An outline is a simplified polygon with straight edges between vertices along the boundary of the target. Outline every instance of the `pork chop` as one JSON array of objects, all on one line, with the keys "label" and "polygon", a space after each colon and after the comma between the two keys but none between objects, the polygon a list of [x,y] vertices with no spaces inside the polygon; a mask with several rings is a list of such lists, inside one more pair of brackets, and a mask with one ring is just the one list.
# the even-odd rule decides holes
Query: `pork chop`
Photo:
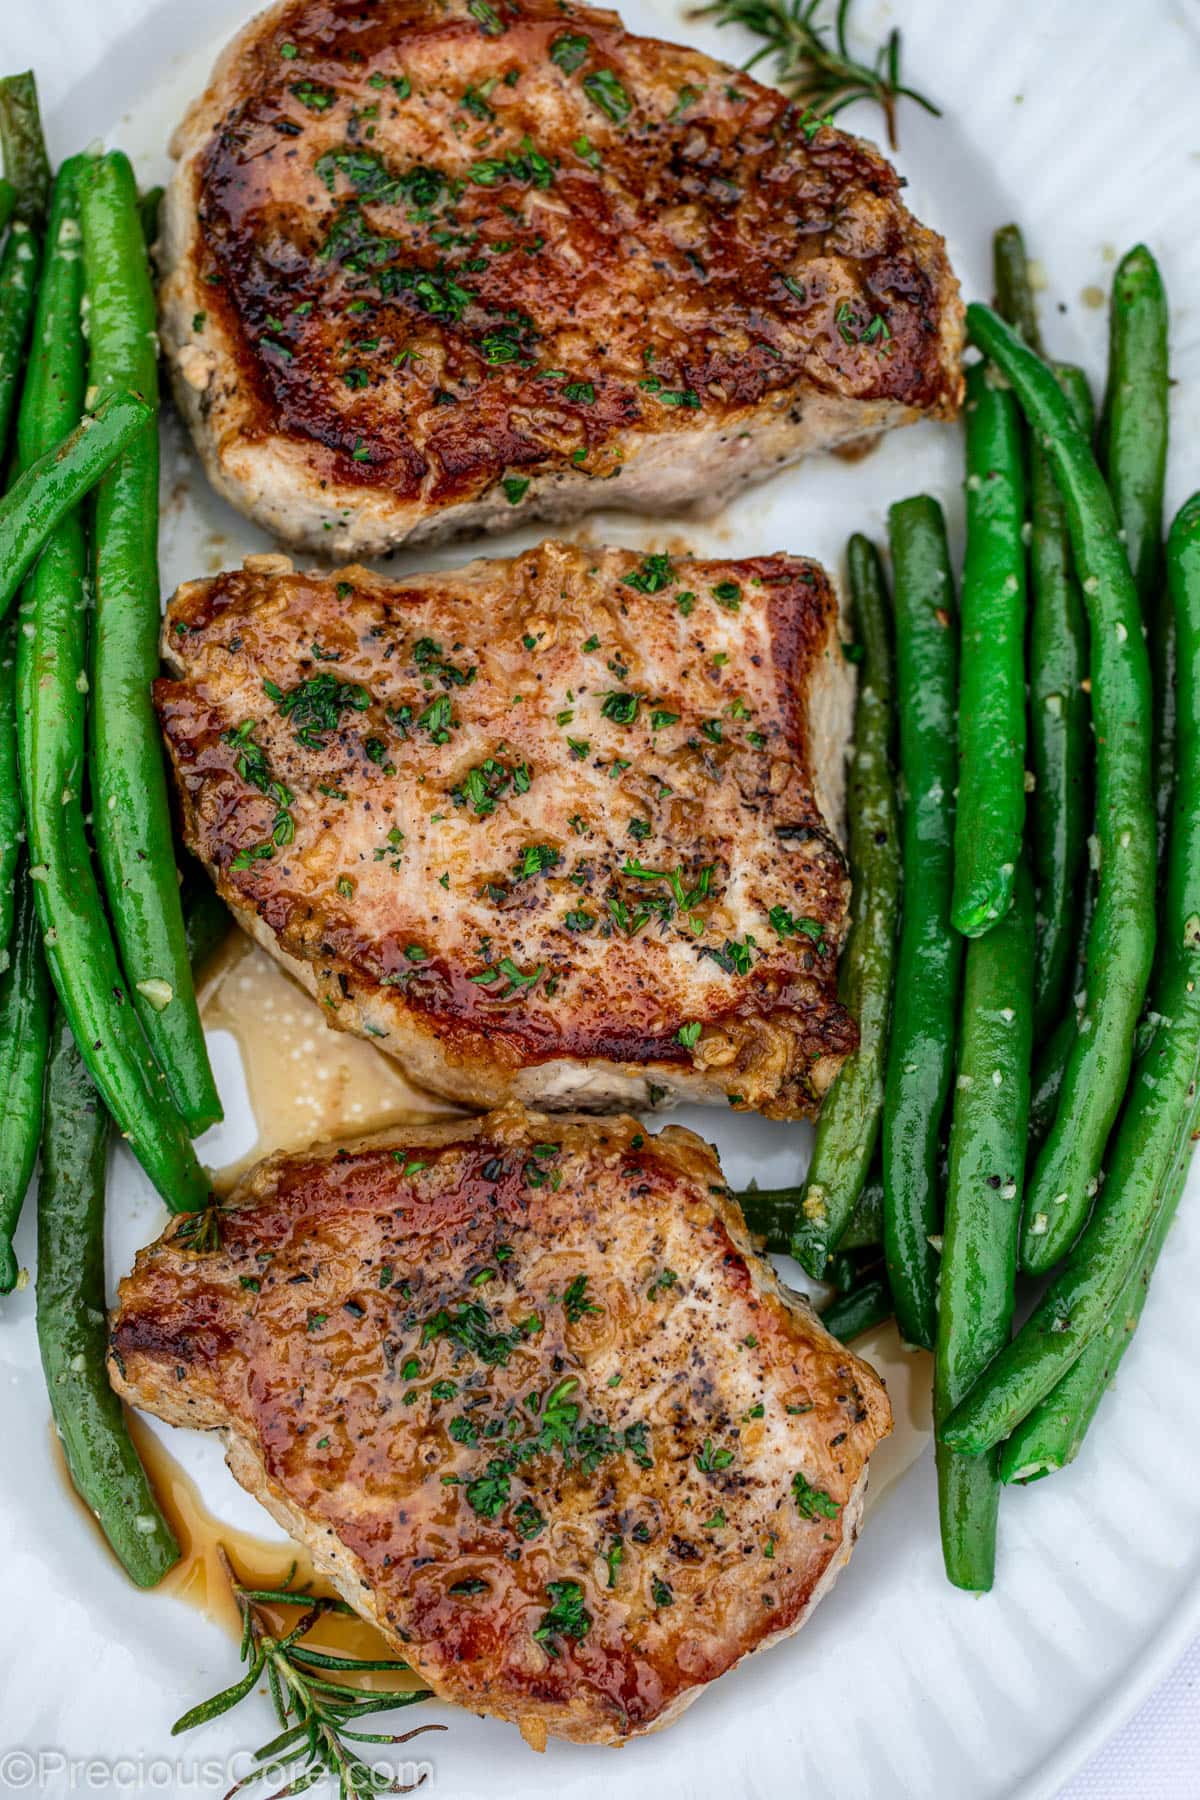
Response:
[{"label": "pork chop", "polygon": [[632,1119],[548,1118],[513,1108],[479,1120],[406,1130],[369,1145],[270,1158],[244,1181],[221,1216],[221,1248],[205,1255],[188,1248],[186,1220],[141,1254],[119,1291],[109,1368],[118,1393],[169,1421],[224,1433],[231,1470],[442,1697],[515,1722],[539,1748],[548,1734],[612,1744],[665,1724],[739,1658],[796,1630],[850,1556],[860,1519],[868,1456],[891,1424],[884,1388],[756,1254],[711,1149],[678,1127],[652,1137]]},{"label": "pork chop", "polygon": [[295,573],[286,558],[252,558],[243,571],[185,585],[167,610],[157,704],[182,802],[184,834],[245,926],[323,1002],[330,1024],[368,1034],[420,1085],[481,1108],[513,1098],[554,1107],[649,1107],[680,1096],[791,1117],[813,1112],[857,1034],[836,996],[836,959],[846,925],[849,882],[837,839],[852,674],[839,646],[836,597],[817,565],[782,556],[713,563],[548,542],[520,557],[390,582],[355,566],[327,575]]},{"label": "pork chop", "polygon": [[177,167],[165,209],[161,327],[180,402],[215,487],[281,540],[334,555],[374,555],[401,543],[620,506],[660,510],[706,497],[715,505],[740,485],[810,452],[923,417],[952,417],[960,401],[961,302],[942,242],[901,206],[897,175],[881,154],[740,72],[693,50],[627,34],[615,13],[552,0],[281,0],[233,40],[176,136]]}]

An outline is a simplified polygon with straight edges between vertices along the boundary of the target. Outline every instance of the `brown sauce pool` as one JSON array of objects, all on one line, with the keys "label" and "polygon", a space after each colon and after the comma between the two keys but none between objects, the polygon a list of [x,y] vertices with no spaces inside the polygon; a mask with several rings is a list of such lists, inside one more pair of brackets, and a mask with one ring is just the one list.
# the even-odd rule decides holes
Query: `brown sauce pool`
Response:
[{"label": "brown sauce pool", "polygon": [[258,1135],[255,1144],[238,1160],[215,1171],[215,1187],[226,1195],[244,1173],[270,1151],[303,1151],[316,1143],[456,1114],[457,1108],[410,1085],[396,1065],[368,1041],[329,1027],[317,1003],[245,934],[236,928],[202,970],[198,994],[205,1028],[230,1032],[238,1046]]},{"label": "brown sauce pool", "polygon": [[[315,1569],[309,1551],[287,1540],[271,1541],[228,1525],[211,1513],[199,1491],[152,1430],[135,1415],[128,1416],[136,1445],[164,1512],[180,1544],[181,1558],[156,1590],[184,1600],[227,1629],[233,1638],[241,1639],[241,1619],[221,1558],[224,1551],[243,1586],[256,1589],[294,1588],[312,1596],[332,1597],[336,1590]],[[397,1651],[376,1628],[353,1614],[330,1613],[322,1617],[304,1639],[306,1645],[340,1656],[377,1660],[397,1657]],[[423,1685],[410,1673],[380,1671],[334,1678],[364,1689],[407,1689]],[[272,1634],[294,1626],[300,1614],[291,1608],[264,1606],[261,1612]]]}]

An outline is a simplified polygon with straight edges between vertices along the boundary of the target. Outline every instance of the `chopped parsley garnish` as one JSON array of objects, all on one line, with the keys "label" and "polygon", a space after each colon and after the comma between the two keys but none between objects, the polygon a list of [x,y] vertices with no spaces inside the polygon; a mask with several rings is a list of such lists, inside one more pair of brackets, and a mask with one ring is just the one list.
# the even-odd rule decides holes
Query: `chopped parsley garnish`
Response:
[{"label": "chopped parsley garnish", "polygon": [[237,854],[231,865],[234,869],[246,868],[258,861],[270,859],[275,846],[284,846],[294,840],[295,823],[290,807],[294,797],[290,789],[273,778],[265,751],[253,739],[256,721],[248,719],[235,729],[227,729],[221,739],[238,750],[235,765],[240,777],[267,797],[276,807],[269,842],[248,847]]},{"label": "chopped parsley garnish", "polygon": [[292,84],[290,91],[306,109],[316,113],[323,113],[331,108],[335,102],[336,97],[333,90],[306,79]]},{"label": "chopped parsley garnish", "polygon": [[643,390],[653,395],[661,404],[672,407],[681,407],[694,410],[700,409],[701,403],[698,395],[694,389],[670,389],[665,387],[658,376],[650,376],[640,380],[638,385]]},{"label": "chopped parsley garnish", "polygon": [[[480,972],[469,977],[470,982],[489,988],[489,998],[503,1001],[534,985],[544,973],[545,965],[541,963],[531,970],[523,972],[509,956],[504,956],[494,965],[489,964]],[[502,991],[492,993],[491,988],[502,978],[506,983]]]},{"label": "chopped parsley garnish", "polygon": [[632,103],[626,91],[612,71],[607,69],[597,69],[584,76],[582,86],[588,96],[610,120],[619,125],[625,122],[632,108]]},{"label": "chopped parsley garnish", "polygon": [[727,938],[721,948],[706,948],[700,952],[701,956],[706,956],[717,962],[726,973],[744,976],[751,972],[754,950],[757,946],[753,937],[747,934],[744,942]]},{"label": "chopped parsley garnish", "polygon": [[690,1020],[680,1027],[677,1033],[678,1042],[684,1047],[689,1049],[694,1048],[700,1038],[702,1027],[701,1020]]},{"label": "chopped parsley garnish", "polygon": [[807,918],[797,918],[782,904],[771,907],[768,916],[773,931],[782,939],[798,935],[806,936],[815,942],[819,949],[824,945],[824,926],[818,921]]},{"label": "chopped parsley garnish", "polygon": [[[439,170],[420,163],[399,174],[392,171],[380,156],[368,150],[348,147],[340,150],[326,152],[316,160],[315,172],[331,193],[335,191],[339,174],[345,180],[355,196],[383,204],[406,204],[416,220],[427,220],[438,205],[452,197],[445,175]],[[362,215],[344,230],[357,229]],[[377,260],[386,261],[388,257],[375,250]],[[377,243],[387,245],[393,240],[379,239]]]},{"label": "chopped parsley garnish", "polygon": [[393,872],[398,872],[401,865],[406,835],[396,826],[391,826],[387,834],[386,843],[374,850],[374,859],[376,863],[388,862]]},{"label": "chopped parsley garnish", "polygon": [[622,578],[622,585],[628,585],[645,594],[652,594],[660,591],[678,579],[668,553],[656,553],[646,557],[637,569]]},{"label": "chopped parsley garnish", "polygon": [[652,1298],[657,1292],[671,1288],[677,1284],[678,1276],[674,1270],[668,1267],[662,1269],[651,1282],[647,1290],[647,1297]]},{"label": "chopped parsley garnish", "polygon": [[828,1519],[836,1518],[840,1509],[838,1505],[826,1491],[814,1488],[801,1471],[797,1472],[792,1479],[792,1492],[801,1517],[810,1520],[819,1515]]},{"label": "chopped parsley garnish", "polygon": [[530,478],[509,476],[502,480],[502,487],[509,504],[515,506],[521,501],[530,485]]},{"label": "chopped parsley garnish", "polygon": [[600,709],[602,716],[615,723],[627,726],[635,722],[639,714],[640,698],[636,693],[611,691],[605,695]]},{"label": "chopped parsley garnish", "polygon": [[496,116],[488,103],[487,97],[496,84],[496,77],[491,77],[477,88],[470,86],[465,90],[459,105],[481,121],[490,122]]},{"label": "chopped parsley garnish", "polygon": [[666,923],[676,910],[687,919],[690,928],[697,936],[704,928],[704,918],[694,909],[711,895],[713,864],[700,867],[692,887],[685,886],[685,871],[682,864],[673,871],[650,869],[628,856],[620,872],[627,878],[646,883],[668,883],[671,897],[663,896],[647,901],[635,917],[637,930],[655,912]]},{"label": "chopped parsley garnish", "polygon": [[616,1587],[618,1570],[624,1559],[624,1550],[623,1541],[620,1536],[615,1536],[605,1556],[608,1573],[606,1586],[610,1590]]},{"label": "chopped parsley garnish", "polygon": [[480,25],[485,36],[496,37],[503,35],[507,28],[503,23],[489,0],[468,0],[468,12]]},{"label": "chopped parsley garnish", "polygon": [[733,1460],[734,1452],[727,1448],[714,1448],[711,1437],[707,1437],[701,1451],[695,1456],[695,1463],[698,1470],[705,1473],[714,1473],[726,1468]]},{"label": "chopped parsley garnish", "polygon": [[505,157],[480,159],[469,166],[468,173],[472,182],[482,187],[493,187],[508,182],[548,189],[554,182],[554,169],[549,160],[534,149],[530,139],[527,135],[522,140],[520,151]]},{"label": "chopped parsley garnish", "polygon": [[295,726],[295,741],[311,751],[322,751],[326,745],[325,732],[337,730],[345,710],[364,713],[371,704],[371,696],[360,682],[348,682],[328,673],[312,675],[284,693],[272,680],[263,680],[263,691],[275,704],[275,710]]},{"label": "chopped parsley garnish", "polygon": [[563,1306],[570,1324],[578,1323],[588,1313],[598,1313],[604,1310],[587,1298],[588,1274],[581,1274],[574,1277],[568,1286],[563,1296]]},{"label": "chopped parsley garnish", "polygon": [[623,1439],[624,1445],[638,1467],[644,1470],[653,1468],[653,1459],[649,1447],[649,1425],[640,1421],[625,1428]]},{"label": "chopped parsley garnish", "polygon": [[525,846],[516,870],[518,878],[523,879],[531,878],[552,868],[561,860],[559,852],[550,846],[542,844]]},{"label": "chopped parsley garnish", "polygon": [[548,1582],[545,1588],[551,1604],[533,1633],[534,1638],[543,1644],[552,1658],[560,1655],[554,1639],[567,1638],[578,1641],[586,1637],[591,1628],[592,1620],[584,1605],[584,1593],[579,1583],[569,1580]]},{"label": "chopped parsley garnish", "polygon": [[521,361],[525,353],[516,326],[502,325],[483,335],[479,341],[479,348],[485,362],[493,366]]},{"label": "chopped parsley garnish", "polygon": [[829,114],[822,116],[818,115],[812,107],[808,105],[800,118],[800,126],[806,142],[811,144],[818,131],[824,128],[833,128],[833,117]]},{"label": "chopped parsley garnish", "polygon": [[455,804],[468,806],[477,817],[485,817],[494,812],[497,801],[505,796],[511,788],[513,793],[528,792],[532,778],[532,769],[528,763],[509,765],[494,757],[489,757],[482,763],[470,769],[459,784],[451,790]]},{"label": "chopped parsley garnish", "polygon": [[454,722],[452,716],[452,703],[449,695],[445,693],[436,697],[417,717],[415,722],[417,726],[427,730],[434,744],[443,745],[449,741]]},{"label": "chopped parsley garnish", "polygon": [[533,1540],[545,1529],[546,1521],[544,1516],[530,1498],[524,1497],[515,1507],[513,1515],[513,1524],[518,1536],[525,1541]]},{"label": "chopped parsley garnish", "polygon": [[669,1585],[658,1576],[653,1576],[651,1584],[651,1595],[656,1608],[664,1608],[673,1604],[674,1600],[673,1591]]},{"label": "chopped parsley garnish", "polygon": [[587,59],[591,48],[591,40],[586,36],[577,34],[565,33],[555,38],[550,47],[550,55],[552,62],[566,74],[571,74],[578,70]]},{"label": "chopped parsley garnish", "polygon": [[482,1305],[473,1301],[464,1303],[455,1308],[443,1308],[426,1320],[422,1328],[421,1346],[443,1338],[474,1355],[489,1366],[506,1364],[513,1349],[521,1340],[521,1332],[492,1330],[490,1316]]}]

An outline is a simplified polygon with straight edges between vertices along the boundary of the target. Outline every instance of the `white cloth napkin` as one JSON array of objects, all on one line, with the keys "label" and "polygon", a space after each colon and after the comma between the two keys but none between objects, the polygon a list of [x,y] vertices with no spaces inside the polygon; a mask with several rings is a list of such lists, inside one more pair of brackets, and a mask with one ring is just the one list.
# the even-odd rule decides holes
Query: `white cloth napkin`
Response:
[{"label": "white cloth napkin", "polygon": [[1059,1800],[1197,1800],[1200,1795],[1200,1639],[1188,1651],[1162,1686],[1062,1791]]}]

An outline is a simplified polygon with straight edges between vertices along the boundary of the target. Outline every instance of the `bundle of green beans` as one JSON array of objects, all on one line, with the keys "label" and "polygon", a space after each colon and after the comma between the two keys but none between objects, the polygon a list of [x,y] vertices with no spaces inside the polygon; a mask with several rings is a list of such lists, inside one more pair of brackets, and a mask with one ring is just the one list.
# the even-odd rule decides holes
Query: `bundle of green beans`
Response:
[{"label": "bundle of green beans", "polygon": [[[1050,370],[1032,350],[1019,297],[1005,308],[1020,334],[984,308],[968,309],[970,335],[1002,370],[1029,421],[1034,447],[1034,611],[1030,676],[1035,718],[1059,679],[1080,668],[1073,568],[1089,615],[1091,699],[1095,716],[1098,873],[1093,917],[1084,929],[1083,968],[1071,984],[1070,916],[1080,889],[1062,863],[1062,844],[1082,835],[1078,817],[1063,830],[1065,810],[1079,811],[1082,783],[1067,776],[1083,762],[1081,718],[1046,734],[1033,807],[1032,839],[1054,853],[1037,861],[1045,911],[1034,1020],[1045,1040],[1035,1074],[1033,1136],[1046,1139],[1025,1199],[1023,1257],[1035,1271],[1058,1268],[1028,1322],[1009,1343],[1006,1329],[965,1388],[939,1408],[939,1462],[987,1468],[988,1494],[972,1511],[973,1546],[990,1581],[987,1529],[995,1513],[995,1480],[1027,1481],[1061,1468],[1075,1456],[1141,1315],[1149,1282],[1182,1193],[1200,1113],[1200,495],[1183,507],[1168,537],[1166,600],[1160,594],[1167,385],[1167,312],[1161,278],[1148,251],[1140,245],[1121,262],[1114,284],[1110,370],[1101,435],[1107,484],[1089,447],[1089,399],[1076,374]],[[951,1577],[967,1509],[942,1522]],[[943,1275],[943,1311],[953,1270],[949,1229]],[[1038,516],[1038,459],[1059,498],[1045,488]],[[1078,1011],[1062,1001],[1069,984],[1078,987]],[[1155,906],[1156,824],[1161,901]],[[1154,957],[1145,1021],[1138,1022]]]},{"label": "bundle of green beans", "polygon": [[[1009,227],[995,240],[998,314],[972,305],[968,330],[986,359],[967,372],[967,529],[960,672],[951,575],[939,510],[923,497],[891,509],[902,863],[890,879],[889,898],[903,897],[899,920],[878,906],[880,863],[863,866],[841,991],[864,1020],[863,1047],[832,1088],[806,1186],[742,1196],[751,1227],[835,1285],[826,1320],[849,1331],[893,1308],[907,1342],[936,1346],[934,1367],[941,1533],[948,1576],[961,1587],[992,1584],[1001,1484],[1039,1478],[1073,1459],[1138,1323],[1200,1132],[1200,496],[1183,507],[1162,550],[1167,384],[1167,306],[1159,272],[1142,245],[1121,261],[1114,283],[1109,374],[1096,458],[1091,394],[1081,371],[1044,362],[1021,234]],[[868,645],[854,750],[871,773],[885,767],[891,685],[878,630]],[[879,564],[858,539],[850,562],[852,595],[886,620]],[[1053,1278],[1026,1326],[1011,1338],[1018,1264]],[[851,838],[880,816],[878,784],[850,787]],[[881,1234],[886,1266],[833,1251]],[[946,1091],[956,1071],[945,1164]],[[968,947],[961,1008],[957,992],[963,936]]]},{"label": "bundle of green beans", "polygon": [[[37,1327],[51,1404],[74,1482],[135,1582],[153,1585],[179,1555],[107,1381],[103,1253],[104,1175],[113,1120],[173,1210],[204,1208],[211,1194],[189,1138],[220,1116],[194,996],[189,956],[210,948],[218,906],[207,883],[188,882],[195,901],[185,928],[150,686],[157,669],[157,406],[153,305],[143,237],[144,213],[125,157],[89,155],[68,160],[51,184],[31,75],[0,80],[0,136],[6,165],[0,189],[0,294],[0,454],[15,416],[14,481],[0,501],[0,620],[20,590],[19,612],[0,628],[0,1292],[18,1279],[12,1238],[39,1151]],[[94,812],[103,891],[94,873],[88,806]],[[94,492],[89,531],[80,502]],[[89,634],[89,575],[97,606]],[[87,350],[80,322],[89,302]]]},{"label": "bundle of green beans", "polygon": [[[210,1188],[188,1140],[220,1116],[188,963],[161,753],[149,695],[157,664],[157,403],[153,307],[139,201],[126,158],[114,153],[71,158],[54,181],[41,277],[29,290],[36,304],[29,358],[6,361],[0,329],[0,374],[20,394],[15,485],[0,505],[0,613],[24,578],[16,645],[16,705],[5,706],[7,665],[0,681],[0,764],[9,757],[15,726],[20,782],[4,782],[0,809],[0,892],[7,896],[15,837],[26,830],[33,901],[52,984],[104,1102],[169,1207],[185,1211],[206,1205]],[[45,203],[47,169],[32,80],[0,81],[0,123],[23,230],[31,233]],[[89,799],[104,887],[97,884],[85,814]],[[94,488],[93,528],[86,533],[79,501]],[[3,1190],[2,1227],[24,1197]],[[85,601],[90,573],[96,606],[90,639]],[[25,1140],[36,1144],[38,1118],[26,1107]],[[85,299],[90,309],[86,364],[80,321]]]}]

